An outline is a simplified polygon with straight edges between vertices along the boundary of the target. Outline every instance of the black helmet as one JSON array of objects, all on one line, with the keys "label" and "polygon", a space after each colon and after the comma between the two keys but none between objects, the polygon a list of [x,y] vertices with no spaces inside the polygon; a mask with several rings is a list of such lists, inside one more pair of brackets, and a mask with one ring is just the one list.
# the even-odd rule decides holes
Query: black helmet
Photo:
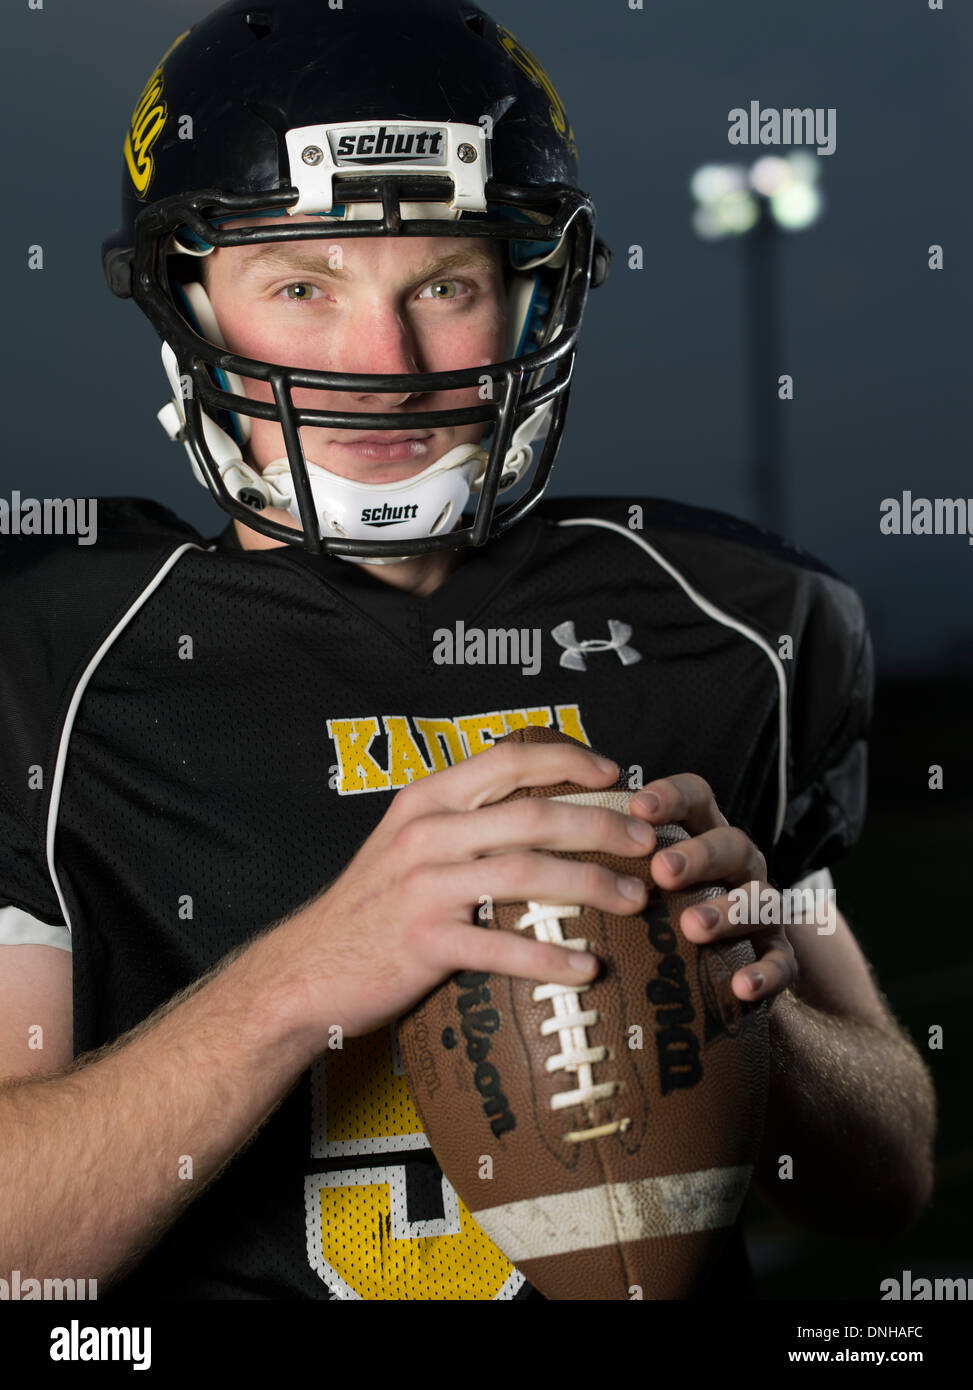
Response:
[{"label": "black helmet", "polygon": [[[114,294],[133,298],[159,331],[174,400],[159,414],[171,437],[185,442],[197,476],[230,514],[277,540],[353,558],[389,560],[432,550],[481,544],[518,521],[541,496],[557,452],[587,290],[606,276],[610,254],[595,238],[593,203],[577,186],[577,150],[564,108],[542,67],[508,30],[466,0],[353,0],[277,0],[259,7],[233,0],[178,38],[154,70],[136,106],[124,148],[121,226],[102,247],[105,275]],[[227,352],[199,273],[199,259],[217,247],[375,235],[488,237],[506,242],[511,285],[507,360],[491,366],[413,375],[367,375],[284,367]],[[361,520],[354,509],[374,485],[348,484],[305,460],[300,428],[401,429],[403,415],[296,409],[292,389],[417,394],[474,387],[489,398],[464,409],[408,414],[409,424],[429,428],[480,423],[491,427],[487,449],[464,445],[420,475],[463,477],[464,485],[428,487],[406,519]],[[282,428],[288,458],[260,473],[243,459],[251,417],[274,421]],[[496,509],[497,494],[524,478],[533,460],[529,441],[546,425],[546,440],[529,483],[512,504]],[[271,384],[273,404],[246,397],[242,377]],[[287,506],[300,525],[297,530],[260,515],[266,505]],[[473,523],[454,530],[469,492],[479,494]],[[290,212],[314,217],[288,226],[278,221]]]}]

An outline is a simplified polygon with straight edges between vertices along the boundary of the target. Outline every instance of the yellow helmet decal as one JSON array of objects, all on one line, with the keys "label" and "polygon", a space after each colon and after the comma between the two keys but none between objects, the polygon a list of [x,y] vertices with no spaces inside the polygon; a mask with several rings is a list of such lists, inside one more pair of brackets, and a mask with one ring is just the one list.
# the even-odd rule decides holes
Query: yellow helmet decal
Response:
[{"label": "yellow helmet decal", "polygon": [[155,174],[155,162],[152,156],[152,150],[168,119],[168,110],[164,94],[164,64],[172,52],[191,30],[187,30],[179,36],[166,52],[146,83],[132,116],[124,147],[124,158],[137,196],[143,199],[147,194]]},{"label": "yellow helmet decal", "polygon": [[538,86],[543,90],[550,102],[550,117],[555,128],[566,140],[575,158],[578,156],[577,145],[564,107],[552,82],[539,62],[529,50],[521,44],[512,33],[502,25],[497,24],[497,34],[501,44],[524,73]]}]

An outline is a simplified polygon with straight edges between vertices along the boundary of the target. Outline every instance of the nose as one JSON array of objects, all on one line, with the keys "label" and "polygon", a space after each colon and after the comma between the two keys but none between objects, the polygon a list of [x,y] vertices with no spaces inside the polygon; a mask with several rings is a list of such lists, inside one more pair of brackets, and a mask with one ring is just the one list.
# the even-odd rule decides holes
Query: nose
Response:
[{"label": "nose", "polygon": [[[414,334],[396,305],[385,303],[372,305],[368,313],[356,319],[356,323],[343,342],[339,370],[359,374],[386,375],[416,374],[422,370]],[[406,392],[356,391],[347,394],[355,401],[374,409],[389,410],[402,405],[420,393]]]}]

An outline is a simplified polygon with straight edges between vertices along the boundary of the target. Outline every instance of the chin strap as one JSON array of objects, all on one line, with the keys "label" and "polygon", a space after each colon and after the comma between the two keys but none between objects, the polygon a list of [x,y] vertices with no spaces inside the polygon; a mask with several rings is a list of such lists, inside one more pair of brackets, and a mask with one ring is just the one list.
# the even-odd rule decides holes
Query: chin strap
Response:
[{"label": "chin strap", "polygon": [[[311,462],[306,464],[321,535],[357,539],[408,539],[443,534],[455,528],[474,488],[481,485],[488,456],[485,450],[472,443],[455,447],[418,474],[392,483],[361,483],[333,473]],[[259,476],[260,482],[277,494],[286,510],[299,521],[300,514],[293,488],[289,460],[283,457],[270,463]]]}]

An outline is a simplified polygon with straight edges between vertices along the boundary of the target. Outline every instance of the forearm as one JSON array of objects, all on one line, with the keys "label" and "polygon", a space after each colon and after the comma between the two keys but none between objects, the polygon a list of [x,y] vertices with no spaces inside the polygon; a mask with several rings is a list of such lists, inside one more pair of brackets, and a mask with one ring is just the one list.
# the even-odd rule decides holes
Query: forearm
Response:
[{"label": "forearm", "polygon": [[[755,1180],[768,1202],[800,1225],[837,1234],[888,1235],[910,1226],[932,1190],[932,1141],[935,1125],[935,1100],[930,1077],[916,1049],[894,1024],[882,1028],[859,1019],[826,1014],[786,991],[772,1006],[768,1018],[771,1055],[767,1129]],[[792,1177],[782,1176],[785,1154],[793,1160]]]},{"label": "forearm", "polygon": [[0,1277],[9,1279],[14,1268],[23,1276],[95,1278],[103,1288],[137,1263],[258,1130],[310,1063],[305,1044],[285,1023],[286,1011],[279,1006],[274,934],[269,932],[108,1048],[78,1059],[70,1069],[53,1076],[8,1083],[0,1089]]}]

